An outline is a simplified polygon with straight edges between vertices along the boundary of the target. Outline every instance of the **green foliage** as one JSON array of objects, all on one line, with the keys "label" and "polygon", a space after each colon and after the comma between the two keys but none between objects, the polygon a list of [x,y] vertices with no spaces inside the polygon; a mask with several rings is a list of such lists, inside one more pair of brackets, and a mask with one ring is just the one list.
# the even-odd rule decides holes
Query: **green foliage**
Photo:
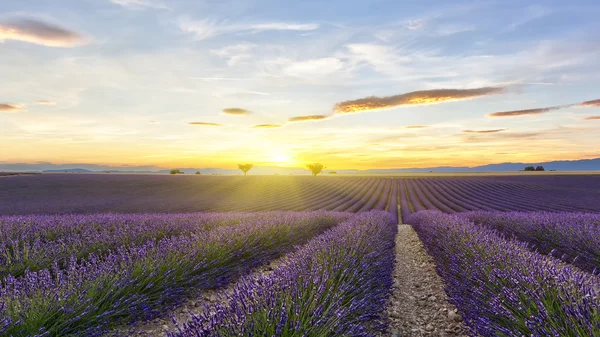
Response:
[{"label": "green foliage", "polygon": [[535,169],[535,171],[545,171],[545,170],[543,166],[537,166]]},{"label": "green foliage", "polygon": [[307,167],[312,173],[313,176],[317,176],[318,174],[322,172],[323,168],[324,170],[325,168],[322,164],[318,163],[311,163],[313,164],[308,164]]},{"label": "green foliage", "polygon": [[529,166],[525,167],[524,171],[535,171],[535,167],[533,166]]},{"label": "green foliage", "polygon": [[170,172],[170,174],[184,174],[184,172],[183,172],[178,169],[172,169]]},{"label": "green foliage", "polygon": [[248,171],[249,171],[253,168],[253,164],[238,164],[238,168],[244,172],[244,175],[246,175]]},{"label": "green foliage", "polygon": [[201,172],[200,171],[196,171],[195,174],[197,175],[201,175]]}]

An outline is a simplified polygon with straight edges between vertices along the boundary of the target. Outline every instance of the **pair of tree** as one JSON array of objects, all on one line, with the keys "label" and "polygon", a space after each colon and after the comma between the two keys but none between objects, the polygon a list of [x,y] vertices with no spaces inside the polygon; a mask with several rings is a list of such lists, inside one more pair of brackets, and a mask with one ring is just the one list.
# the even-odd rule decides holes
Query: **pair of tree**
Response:
[{"label": "pair of tree", "polygon": [[[306,166],[311,171],[313,176],[317,176],[325,168],[322,164],[318,163],[313,163]],[[247,172],[251,170],[253,168],[253,164],[238,164],[238,168],[245,173],[243,174],[247,176]]]},{"label": "pair of tree", "polygon": [[528,166],[526,167],[525,167],[524,171],[545,171],[544,167],[542,166],[538,166],[536,167],[532,166]]}]

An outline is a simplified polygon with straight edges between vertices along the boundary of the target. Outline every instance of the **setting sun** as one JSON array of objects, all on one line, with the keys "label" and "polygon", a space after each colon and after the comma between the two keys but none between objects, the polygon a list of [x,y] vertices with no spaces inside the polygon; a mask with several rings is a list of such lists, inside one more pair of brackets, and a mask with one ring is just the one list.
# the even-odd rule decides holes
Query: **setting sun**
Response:
[{"label": "setting sun", "polygon": [[284,166],[292,164],[292,157],[288,153],[282,152],[274,152],[269,155],[268,161],[276,164],[279,166]]}]

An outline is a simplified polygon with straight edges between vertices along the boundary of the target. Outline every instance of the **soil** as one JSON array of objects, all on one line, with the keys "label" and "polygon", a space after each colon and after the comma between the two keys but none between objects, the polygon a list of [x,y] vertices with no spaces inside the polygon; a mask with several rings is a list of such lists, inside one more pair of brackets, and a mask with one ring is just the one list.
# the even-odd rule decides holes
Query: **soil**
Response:
[{"label": "soil", "polygon": [[410,225],[399,225],[399,231],[396,240],[396,263],[394,273],[394,280],[393,292],[388,305],[388,313],[390,324],[388,336],[395,337],[416,336],[433,336],[456,337],[468,336],[461,318],[453,305],[449,303],[444,290],[443,282],[436,272],[433,260],[425,251],[422,243]]}]

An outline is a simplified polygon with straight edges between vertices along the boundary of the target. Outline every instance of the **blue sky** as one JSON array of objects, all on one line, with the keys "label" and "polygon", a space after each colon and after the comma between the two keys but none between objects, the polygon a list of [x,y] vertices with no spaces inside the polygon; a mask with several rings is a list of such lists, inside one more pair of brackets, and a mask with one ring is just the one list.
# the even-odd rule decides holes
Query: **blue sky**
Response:
[{"label": "blue sky", "polygon": [[[262,165],[301,166],[307,162],[321,161],[331,168],[379,168],[448,165],[473,165],[510,161],[536,161],[599,157],[600,102],[583,103],[600,99],[600,35],[600,4],[594,1],[268,1],[67,0],[61,1],[2,1],[0,11],[0,163],[32,163],[36,162],[205,167],[209,166],[234,167],[237,162],[250,161]],[[495,112],[556,107],[562,107],[493,118]],[[325,116],[298,122],[288,121],[297,116]]]}]

